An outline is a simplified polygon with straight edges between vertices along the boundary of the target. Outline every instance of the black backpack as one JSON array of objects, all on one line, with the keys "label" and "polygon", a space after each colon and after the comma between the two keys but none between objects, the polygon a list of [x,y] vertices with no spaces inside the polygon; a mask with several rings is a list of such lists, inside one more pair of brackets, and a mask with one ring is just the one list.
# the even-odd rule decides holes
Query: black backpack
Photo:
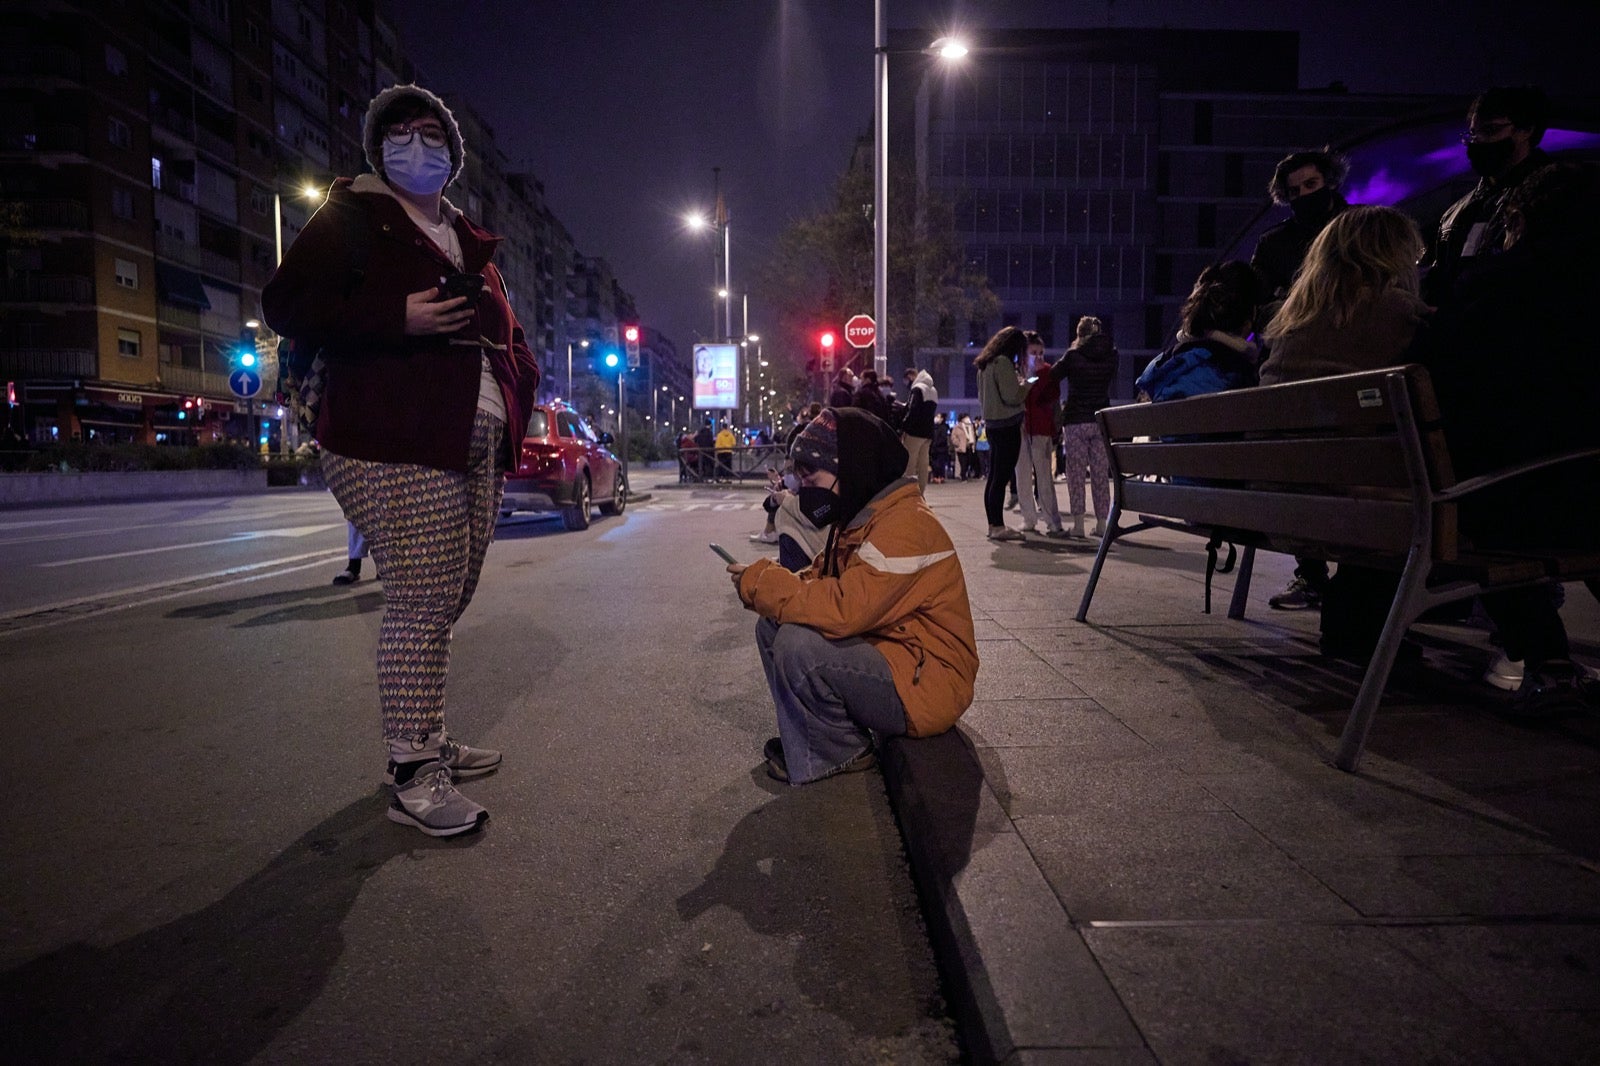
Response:
[{"label": "black backpack", "polygon": [[[280,345],[277,402],[290,407],[303,433],[314,435],[326,386],[327,362],[324,348],[302,340],[287,339]],[[363,282],[370,249],[370,239],[365,208],[354,203],[335,204],[330,198],[323,207],[343,230],[350,259],[345,296],[351,295]]]}]

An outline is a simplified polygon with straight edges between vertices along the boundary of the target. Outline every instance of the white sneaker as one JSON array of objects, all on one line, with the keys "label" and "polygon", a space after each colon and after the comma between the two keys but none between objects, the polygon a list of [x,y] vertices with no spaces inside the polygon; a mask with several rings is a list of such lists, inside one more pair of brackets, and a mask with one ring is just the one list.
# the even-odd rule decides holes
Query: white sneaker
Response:
[{"label": "white sneaker", "polygon": [[1485,683],[1500,690],[1514,692],[1520,688],[1524,677],[1524,666],[1522,661],[1510,659],[1501,651],[1485,672],[1482,679]]},{"label": "white sneaker", "polygon": [[755,543],[774,544],[778,543],[779,535],[776,531],[768,532],[764,530],[763,531],[749,536],[749,541]]},{"label": "white sneaker", "polygon": [[486,809],[461,794],[454,786],[450,767],[444,762],[435,760],[420,767],[405,785],[394,786],[393,795],[387,816],[391,821],[412,826],[429,836],[448,837],[474,831],[482,827],[489,817]]}]

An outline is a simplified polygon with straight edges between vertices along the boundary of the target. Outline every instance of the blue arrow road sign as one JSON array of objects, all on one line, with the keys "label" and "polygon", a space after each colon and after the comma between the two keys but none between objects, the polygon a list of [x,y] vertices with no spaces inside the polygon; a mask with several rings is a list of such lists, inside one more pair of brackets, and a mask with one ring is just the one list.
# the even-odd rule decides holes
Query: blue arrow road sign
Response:
[{"label": "blue arrow road sign", "polygon": [[260,391],[262,380],[260,374],[254,370],[241,368],[233,370],[229,376],[229,383],[231,391],[237,396],[243,398],[252,398]]}]

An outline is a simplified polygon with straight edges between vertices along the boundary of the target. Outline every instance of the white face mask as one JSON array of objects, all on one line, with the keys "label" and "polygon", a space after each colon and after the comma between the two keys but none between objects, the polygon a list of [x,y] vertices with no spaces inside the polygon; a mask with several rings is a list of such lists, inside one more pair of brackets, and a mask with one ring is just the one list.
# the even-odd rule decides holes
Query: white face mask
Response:
[{"label": "white face mask", "polygon": [[383,143],[383,157],[385,176],[397,186],[415,195],[424,196],[442,192],[452,170],[452,163],[448,146],[433,148],[426,145],[420,136],[414,136],[408,145],[396,145],[385,139]]}]

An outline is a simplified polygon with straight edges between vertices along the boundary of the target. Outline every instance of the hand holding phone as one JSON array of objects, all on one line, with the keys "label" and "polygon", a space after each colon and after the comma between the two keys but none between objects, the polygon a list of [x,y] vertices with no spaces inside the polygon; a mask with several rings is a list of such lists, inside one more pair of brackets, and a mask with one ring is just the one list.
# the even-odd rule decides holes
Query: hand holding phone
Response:
[{"label": "hand holding phone", "polygon": [[468,301],[467,307],[473,306],[484,292],[486,281],[484,275],[476,273],[460,273],[445,278],[440,287],[440,300],[447,300],[465,297]]},{"label": "hand holding phone", "polygon": [[737,560],[724,548],[720,545],[712,542],[708,547],[727,563],[731,565],[737,564]]}]

